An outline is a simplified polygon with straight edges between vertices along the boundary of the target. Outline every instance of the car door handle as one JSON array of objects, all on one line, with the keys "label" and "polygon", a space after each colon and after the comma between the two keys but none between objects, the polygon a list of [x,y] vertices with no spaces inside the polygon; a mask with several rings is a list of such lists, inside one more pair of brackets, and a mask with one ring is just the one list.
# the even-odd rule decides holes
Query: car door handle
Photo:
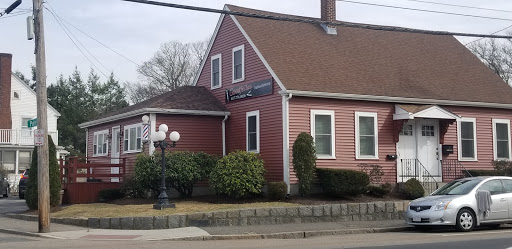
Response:
[{"label": "car door handle", "polygon": [[504,198],[502,198],[501,197],[500,202],[505,202],[507,200]]}]

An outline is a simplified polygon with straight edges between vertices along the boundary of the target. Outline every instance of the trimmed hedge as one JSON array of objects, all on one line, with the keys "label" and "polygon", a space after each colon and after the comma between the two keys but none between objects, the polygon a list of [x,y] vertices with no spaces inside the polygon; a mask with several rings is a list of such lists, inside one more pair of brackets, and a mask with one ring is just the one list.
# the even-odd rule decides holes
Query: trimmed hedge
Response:
[{"label": "trimmed hedge", "polygon": [[500,176],[504,175],[504,172],[496,170],[467,170],[473,177],[480,176]]},{"label": "trimmed hedge", "polygon": [[410,199],[416,199],[424,196],[425,192],[424,188],[423,187],[420,182],[416,179],[413,178],[406,181],[404,191],[405,196]]},{"label": "trimmed hedge", "polygon": [[366,173],[358,171],[342,169],[316,169],[317,176],[323,188],[323,190],[326,194],[338,197],[349,196],[354,196],[366,193],[368,189],[369,182],[369,177]]},{"label": "trimmed hedge", "polygon": [[219,160],[215,168],[213,169],[209,180],[210,186],[218,194],[220,194],[235,198],[241,198],[256,195],[262,193],[262,188],[265,182],[264,176],[265,170],[263,161],[258,154],[244,151],[234,151]]},{"label": "trimmed hedge", "polygon": [[311,190],[311,186],[314,180],[314,175],[316,167],[316,151],[313,137],[309,134],[305,132],[301,132],[296,139],[293,145],[292,150],[293,160],[292,160],[294,172],[296,173],[296,177],[298,178],[299,192],[301,196],[306,196],[310,194]]},{"label": "trimmed hedge", "polygon": [[101,189],[98,194],[98,198],[99,202],[106,202],[114,200],[123,198],[125,195],[121,189]]},{"label": "trimmed hedge", "polygon": [[267,188],[268,194],[268,198],[272,200],[283,200],[286,198],[287,192],[287,184],[283,181],[279,181],[281,182],[268,182],[267,184],[268,190]]},{"label": "trimmed hedge", "polygon": [[389,183],[384,183],[386,184],[376,185],[370,185],[368,188],[368,194],[378,197],[382,197],[389,194],[390,193],[392,189],[392,185]]}]

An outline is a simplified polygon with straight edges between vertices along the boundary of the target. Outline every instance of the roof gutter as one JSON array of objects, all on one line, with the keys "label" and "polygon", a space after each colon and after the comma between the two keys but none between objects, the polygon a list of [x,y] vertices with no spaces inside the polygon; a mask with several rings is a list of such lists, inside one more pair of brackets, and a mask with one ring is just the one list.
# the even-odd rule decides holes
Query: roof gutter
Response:
[{"label": "roof gutter", "polygon": [[486,108],[512,109],[512,104],[493,103],[481,102],[450,100],[428,99],[415,98],[401,97],[383,96],[365,95],[353,94],[339,93],[317,92],[308,91],[293,90],[279,91],[280,94],[292,93],[295,96],[311,97],[326,98],[336,99],[351,100],[361,100],[365,101],[386,102],[399,103],[422,104],[433,104],[453,106],[485,107]]},{"label": "roof gutter", "polygon": [[223,117],[230,114],[230,112],[220,111],[215,111],[193,110],[174,109],[154,108],[142,108],[136,110],[107,117],[79,124],[79,128],[85,128],[96,125],[114,121],[127,118],[149,113],[169,114],[186,115],[191,115],[214,116],[218,116]]}]

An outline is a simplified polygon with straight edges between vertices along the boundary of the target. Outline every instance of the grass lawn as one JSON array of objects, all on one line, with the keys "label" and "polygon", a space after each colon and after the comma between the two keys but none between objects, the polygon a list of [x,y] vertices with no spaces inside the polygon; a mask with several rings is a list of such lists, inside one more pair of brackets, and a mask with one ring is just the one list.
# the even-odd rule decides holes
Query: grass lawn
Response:
[{"label": "grass lawn", "polygon": [[83,204],[79,204],[62,207],[61,209],[51,213],[51,217],[81,217],[85,218],[94,217],[104,217],[155,216],[177,214],[186,214],[198,212],[208,212],[233,209],[248,208],[274,207],[293,206],[298,206],[301,204],[282,202],[258,202],[238,204],[229,204],[209,203],[194,201],[175,201],[176,209],[171,209],[157,210],[153,209],[153,203],[149,204],[127,205],[101,203]]}]

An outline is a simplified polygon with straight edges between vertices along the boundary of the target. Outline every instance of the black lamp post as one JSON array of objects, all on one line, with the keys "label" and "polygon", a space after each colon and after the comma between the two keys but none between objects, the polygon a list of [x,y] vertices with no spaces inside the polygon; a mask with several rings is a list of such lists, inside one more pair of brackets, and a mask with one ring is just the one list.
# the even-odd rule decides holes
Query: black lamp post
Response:
[{"label": "black lamp post", "polygon": [[[168,147],[173,148],[176,146],[176,142],[180,139],[180,135],[178,132],[174,131],[170,133],[169,137],[172,143],[165,142],[166,134],[168,130],[168,126],[165,124],[161,124],[159,127],[159,131],[151,134],[151,140],[154,144],[155,148],[159,147],[161,149],[162,157],[161,178],[161,182],[160,193],[158,197],[158,202],[152,206],[154,207],[152,208],[161,210],[167,208],[175,208],[175,203],[170,203],[166,192],[167,188],[166,187],[165,178],[166,166],[165,149]],[[147,115],[145,119],[143,116],[143,121],[147,121]]]}]

